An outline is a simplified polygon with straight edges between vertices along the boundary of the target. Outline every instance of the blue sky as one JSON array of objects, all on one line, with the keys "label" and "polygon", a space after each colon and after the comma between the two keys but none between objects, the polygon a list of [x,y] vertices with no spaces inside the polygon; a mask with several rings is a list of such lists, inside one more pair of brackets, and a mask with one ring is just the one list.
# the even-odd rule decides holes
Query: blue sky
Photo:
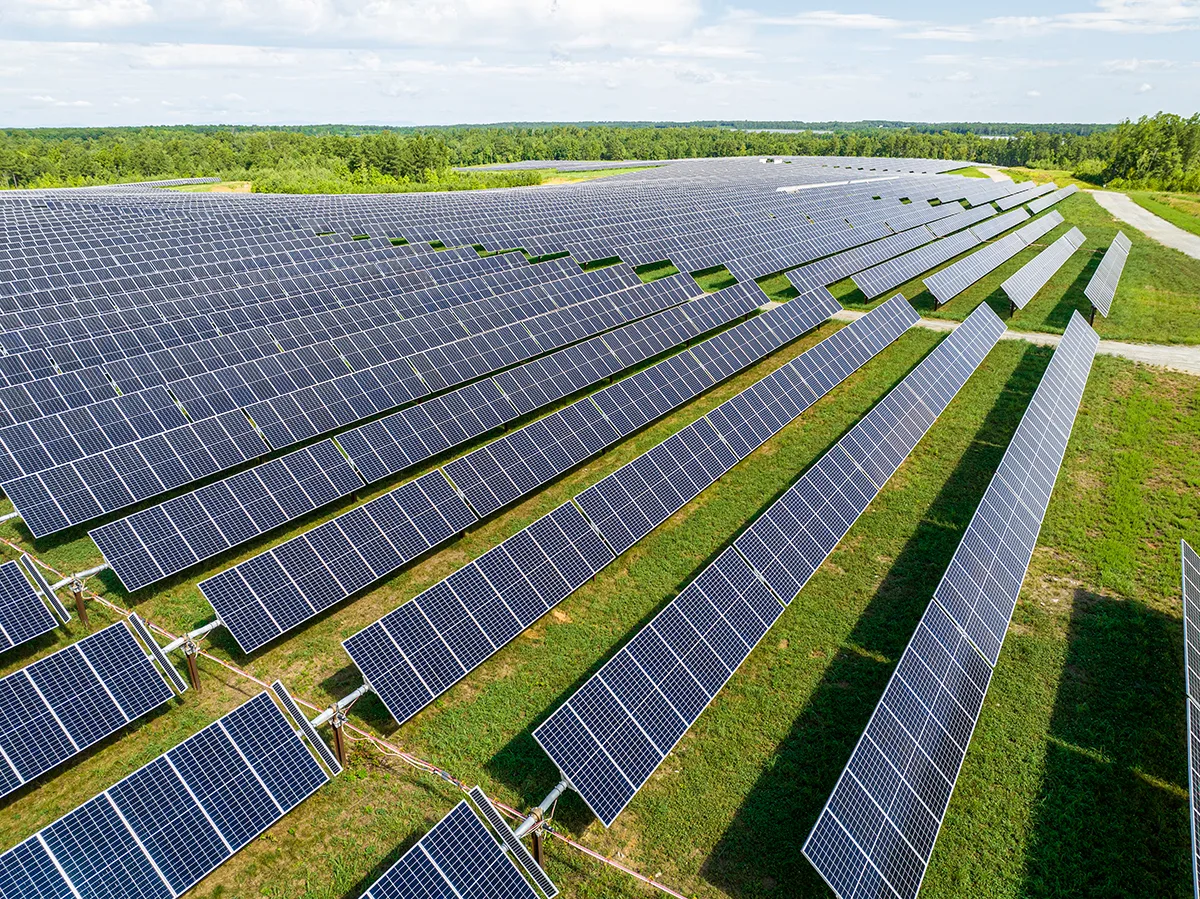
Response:
[{"label": "blue sky", "polygon": [[705,0],[0,0],[0,126],[321,122],[419,124],[529,120],[857,119],[1055,121],[1111,121],[1166,110],[1188,115],[1200,108],[1200,0],[1013,0],[1009,3],[795,4],[752,0],[722,6]]}]

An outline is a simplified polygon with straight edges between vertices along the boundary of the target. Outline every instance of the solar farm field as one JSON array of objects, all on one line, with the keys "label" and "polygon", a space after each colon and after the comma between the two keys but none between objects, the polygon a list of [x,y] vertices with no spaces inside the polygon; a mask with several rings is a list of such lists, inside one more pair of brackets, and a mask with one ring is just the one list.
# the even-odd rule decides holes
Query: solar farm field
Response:
[{"label": "solar farm field", "polygon": [[[1,466],[4,566],[0,604],[0,718],[0,896],[280,896],[945,896],[1190,895],[1192,871],[1180,539],[1200,545],[1200,379],[1097,352],[1098,337],[1189,345],[1200,310],[1200,271],[1114,222],[1088,196],[948,174],[962,161],[791,158],[680,161],[593,181],[463,195],[285,197],[173,191],[146,185],[0,194]],[[923,279],[988,251],[944,278],[937,309]],[[1034,330],[1063,336],[1052,346],[1019,339]]]}]

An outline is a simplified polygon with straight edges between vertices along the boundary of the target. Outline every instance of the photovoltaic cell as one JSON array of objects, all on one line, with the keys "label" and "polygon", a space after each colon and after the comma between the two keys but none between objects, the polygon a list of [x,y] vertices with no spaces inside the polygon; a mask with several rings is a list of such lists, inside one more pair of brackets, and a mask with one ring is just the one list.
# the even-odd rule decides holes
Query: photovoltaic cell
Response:
[{"label": "photovoltaic cell", "polygon": [[1009,446],[880,701],[804,847],[803,851],[840,898],[885,896],[911,899],[917,894],[973,732],[1067,444],[1099,339],[1076,312]]}]

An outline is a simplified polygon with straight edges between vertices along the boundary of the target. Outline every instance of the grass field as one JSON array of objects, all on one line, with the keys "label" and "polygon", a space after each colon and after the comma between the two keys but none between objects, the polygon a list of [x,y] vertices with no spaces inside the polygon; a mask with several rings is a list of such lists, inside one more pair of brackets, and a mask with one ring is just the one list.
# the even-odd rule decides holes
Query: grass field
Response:
[{"label": "grass field", "polygon": [[[1187,896],[1191,893],[1178,558],[1179,537],[1200,544],[1200,380],[1098,356],[1017,611],[924,885],[922,897]],[[569,792],[556,808],[556,827],[691,896],[751,899],[829,895],[799,851],[930,597],[1051,356],[1050,349],[1002,340],[875,501],[609,832]],[[750,521],[935,346],[943,334],[914,328],[479,669],[401,728],[370,695],[354,707],[352,721],[520,808],[538,802],[557,777],[531,737],[532,730]],[[453,786],[356,742],[349,770],[211,875],[192,894],[205,899],[353,899],[460,798]],[[358,597],[246,659],[219,630],[205,648],[267,681],[280,676],[297,695],[324,704],[361,682],[339,642],[836,330],[831,322]],[[0,803],[0,848],[8,848],[258,691],[252,683],[202,660],[204,686]],[[1200,277],[1128,228],[1135,247],[1108,327],[1164,333],[1173,308],[1176,332],[1200,335]],[[196,582],[395,485],[395,479],[204,567],[129,598],[108,573],[88,585],[177,633],[212,618]],[[1116,227],[1088,196],[1076,196],[1059,205],[1068,222],[1044,242],[1077,223],[1090,241],[1012,327],[1060,331],[1085,282]],[[651,893],[631,879],[550,840],[548,871],[568,897],[643,897]],[[9,521],[0,533],[61,570],[77,571],[100,561],[94,544],[79,531],[33,546],[23,526]],[[65,630],[3,654],[1,676],[87,633],[77,620]],[[994,302],[1004,268],[935,314],[962,319],[981,301]],[[759,281],[771,296],[788,298],[786,278]],[[727,283],[728,272],[716,269],[698,279],[709,290]],[[929,300],[908,284],[901,289],[927,316]],[[92,603],[93,630],[114,618]]]},{"label": "grass field", "polygon": [[1192,194],[1156,192],[1146,191],[1126,191],[1132,200],[1140,206],[1190,233],[1200,235],[1200,195]]},{"label": "grass field", "polygon": [[978,168],[974,166],[968,166],[963,168],[954,170],[945,174],[951,174],[960,175],[973,178],[987,179],[989,176]]},{"label": "grass field", "polygon": [[1128,236],[1133,244],[1109,319],[1096,316],[1096,330],[1103,338],[1138,342],[1200,344],[1200,262],[1159,244],[1132,227],[1118,222],[1089,195],[1081,192],[1053,206],[1063,215],[1065,222],[935,312],[933,296],[925,289],[921,279],[914,279],[868,304],[849,278],[831,289],[847,308],[869,308],[900,291],[925,316],[962,321],[980,302],[986,302],[1003,318],[1009,319],[1009,303],[999,284],[1073,226],[1078,226],[1087,239],[1026,308],[1018,311],[1007,321],[1014,330],[1062,333],[1075,309],[1086,315],[1091,307],[1083,292],[1118,229]]}]

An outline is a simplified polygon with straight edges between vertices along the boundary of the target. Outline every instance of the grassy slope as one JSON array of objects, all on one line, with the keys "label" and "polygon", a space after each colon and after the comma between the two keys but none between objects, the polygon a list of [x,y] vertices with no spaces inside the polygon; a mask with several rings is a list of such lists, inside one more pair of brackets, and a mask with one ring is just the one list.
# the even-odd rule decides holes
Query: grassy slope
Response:
[{"label": "grassy slope", "polygon": [[1200,197],[1194,194],[1178,194],[1144,191],[1127,191],[1128,196],[1137,204],[1182,229],[1194,234],[1200,235]]},{"label": "grassy slope", "polygon": [[974,166],[968,166],[966,167],[948,172],[945,174],[955,174],[974,178],[987,179],[989,176],[978,168]]},{"label": "grassy slope", "polygon": [[[1014,624],[926,882],[927,896],[1079,895],[1081,883],[1104,895],[1186,895],[1188,862],[1176,547],[1181,534],[1200,541],[1200,382],[1099,358]],[[614,827],[606,833],[569,794],[559,805],[557,823],[593,845],[698,896],[768,896],[825,894],[797,850],[879,696],[1050,355],[1044,348],[1003,341],[814,579]],[[939,334],[913,331],[442,699],[398,730],[369,696],[353,717],[514,804],[534,803],[553,782],[554,773],[529,731],[762,508],[936,343]],[[204,882],[196,896],[353,897],[456,800],[449,786],[358,747],[350,770]],[[327,701],[357,683],[337,642],[642,451],[815,340],[813,335],[649,429],[436,554],[243,664],[262,677],[283,675],[300,695]],[[139,727],[137,736],[114,740],[6,804],[0,831],[8,846],[182,738],[247,695],[244,683],[206,664],[206,689]],[[635,896],[641,889],[552,842],[549,869],[569,896]],[[138,601],[138,609],[175,627],[207,617],[192,578]],[[52,561],[87,556],[73,543],[42,551]],[[5,672],[29,660],[5,657]]]},{"label": "grassy slope", "polygon": [[[1025,309],[1017,311],[1008,323],[1014,330],[1062,332],[1075,309],[1086,315],[1091,306],[1083,292],[1117,230],[1123,230],[1134,244],[1122,277],[1109,319],[1097,316],[1096,329],[1103,338],[1156,343],[1200,344],[1200,262],[1154,242],[1130,226],[1122,226],[1088,195],[1081,192],[1055,205],[1064,217],[1064,223],[938,310],[933,310],[934,300],[919,277],[884,295],[904,294],[924,316],[962,321],[980,302],[988,302],[1001,317],[1008,318],[1008,299],[1000,289],[1000,283],[1073,226],[1077,226],[1088,238]],[[849,279],[832,288],[835,295],[850,308],[870,308],[880,300],[867,304]]]}]

